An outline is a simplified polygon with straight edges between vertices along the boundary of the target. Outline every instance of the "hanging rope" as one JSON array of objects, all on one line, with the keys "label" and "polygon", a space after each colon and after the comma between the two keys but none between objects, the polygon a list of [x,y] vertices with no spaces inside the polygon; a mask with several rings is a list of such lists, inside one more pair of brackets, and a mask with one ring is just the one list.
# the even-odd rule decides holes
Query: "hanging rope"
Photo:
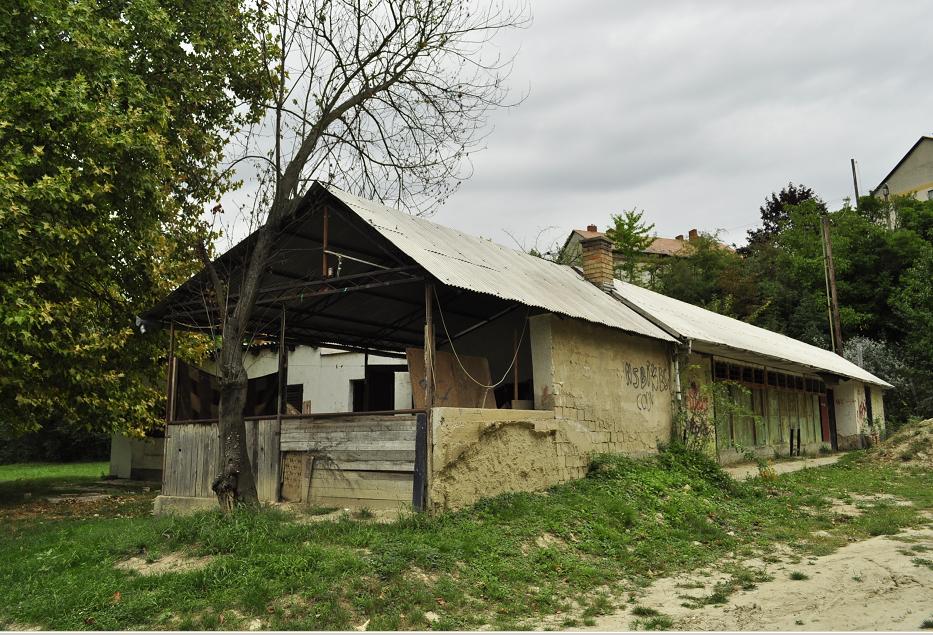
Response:
[{"label": "hanging rope", "polygon": [[[478,386],[484,388],[486,392],[483,399],[483,408],[485,405],[486,396],[490,389],[494,389],[503,383],[508,376],[515,364],[524,338],[527,327],[528,318],[530,314],[530,307],[526,313],[521,336],[518,341],[511,362],[500,380],[493,384],[487,385],[474,378],[465,368],[456,350],[452,339],[447,327],[443,311],[435,287],[434,294],[442,325],[452,352],[462,372],[473,382]],[[434,361],[432,358],[432,376],[436,376],[433,366]]]}]

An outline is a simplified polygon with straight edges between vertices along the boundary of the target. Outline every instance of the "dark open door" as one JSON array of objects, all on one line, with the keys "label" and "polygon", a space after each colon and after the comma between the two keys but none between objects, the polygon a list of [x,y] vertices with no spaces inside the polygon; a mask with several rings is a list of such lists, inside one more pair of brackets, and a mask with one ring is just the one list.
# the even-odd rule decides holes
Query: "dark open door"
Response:
[{"label": "dark open door", "polygon": [[822,435],[822,442],[831,444],[830,424],[829,419],[829,413],[826,394],[819,396],[819,407]]},{"label": "dark open door", "polygon": [[825,397],[827,404],[828,413],[829,433],[831,446],[834,451],[838,450],[834,397],[834,393],[832,389],[827,389]]}]

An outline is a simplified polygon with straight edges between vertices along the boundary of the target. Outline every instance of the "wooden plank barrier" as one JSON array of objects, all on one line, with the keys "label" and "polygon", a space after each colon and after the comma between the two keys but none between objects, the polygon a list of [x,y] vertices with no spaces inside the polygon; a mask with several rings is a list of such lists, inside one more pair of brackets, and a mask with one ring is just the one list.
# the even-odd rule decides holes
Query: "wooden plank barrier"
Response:
[{"label": "wooden plank barrier", "polygon": [[[164,470],[161,495],[166,496],[213,498],[212,483],[218,472],[219,450],[219,438],[217,423],[194,423],[190,424],[170,424],[166,426]],[[279,423],[275,420],[246,421],[247,448],[260,502],[277,502],[279,497]]]},{"label": "wooden plank barrier", "polygon": [[327,506],[380,509],[411,506],[415,465],[416,419],[413,414],[344,417],[320,419],[283,420],[279,445],[283,454],[284,476],[281,496],[287,500]]}]

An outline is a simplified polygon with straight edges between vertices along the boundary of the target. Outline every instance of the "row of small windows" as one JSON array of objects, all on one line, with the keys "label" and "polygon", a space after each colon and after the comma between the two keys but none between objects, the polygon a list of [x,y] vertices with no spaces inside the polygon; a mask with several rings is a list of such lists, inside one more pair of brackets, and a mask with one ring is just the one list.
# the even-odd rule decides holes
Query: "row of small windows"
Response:
[{"label": "row of small windows", "polygon": [[714,363],[714,379],[733,381],[751,386],[767,386],[810,393],[820,394],[825,393],[826,389],[824,382],[814,379],[772,371],[765,371],[765,369],[719,361]]}]

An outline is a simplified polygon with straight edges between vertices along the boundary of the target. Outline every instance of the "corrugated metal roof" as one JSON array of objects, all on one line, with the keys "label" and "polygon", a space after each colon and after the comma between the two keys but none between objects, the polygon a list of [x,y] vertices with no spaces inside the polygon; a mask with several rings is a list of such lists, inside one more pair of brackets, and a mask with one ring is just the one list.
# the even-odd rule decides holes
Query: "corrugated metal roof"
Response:
[{"label": "corrugated metal roof", "polygon": [[660,294],[629,283],[616,280],[615,287],[618,294],[685,338],[758,354],[785,361],[810,367],[889,388],[893,386],[833,352],[813,346],[792,338]]},{"label": "corrugated metal roof", "polygon": [[677,341],[636,312],[584,280],[572,267],[553,263],[498,244],[492,241],[467,234],[350,194],[332,186],[324,187],[383,236],[443,283],[466,290],[487,294],[549,311],[669,342]]}]

